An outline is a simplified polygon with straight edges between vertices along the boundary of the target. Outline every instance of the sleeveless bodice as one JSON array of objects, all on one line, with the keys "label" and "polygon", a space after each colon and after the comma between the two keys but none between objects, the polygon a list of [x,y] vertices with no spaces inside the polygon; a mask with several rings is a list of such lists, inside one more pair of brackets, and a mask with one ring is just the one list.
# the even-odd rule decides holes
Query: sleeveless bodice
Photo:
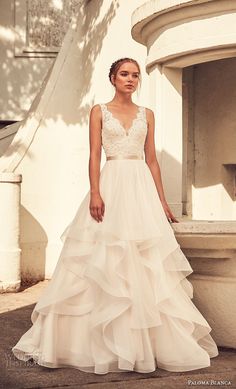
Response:
[{"label": "sleeveless bodice", "polygon": [[111,156],[118,155],[122,155],[133,154],[142,156],[144,149],[144,145],[147,132],[147,127],[146,112],[145,107],[139,107],[138,112],[129,129],[130,130],[126,130],[118,119],[114,117],[105,104],[100,104],[101,109],[102,113],[102,144],[106,157]]}]

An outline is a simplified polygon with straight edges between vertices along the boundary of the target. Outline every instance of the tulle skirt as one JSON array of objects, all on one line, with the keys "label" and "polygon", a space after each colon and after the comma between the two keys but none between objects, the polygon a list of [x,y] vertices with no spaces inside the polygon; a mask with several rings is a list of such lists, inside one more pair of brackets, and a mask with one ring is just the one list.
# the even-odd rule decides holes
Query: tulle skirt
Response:
[{"label": "tulle skirt", "polygon": [[144,160],[124,160],[107,160],[100,173],[100,192],[105,204],[105,212],[103,221],[99,223],[92,218],[89,211],[90,193],[86,194],[73,219],[61,235],[63,246],[53,276],[31,314],[32,326],[19,340],[12,350],[17,358],[25,361],[32,358],[40,365],[51,368],[66,367],[73,367],[83,371],[99,374],[124,370],[145,373],[151,372],[158,368],[178,372],[192,370],[210,366],[210,358],[218,355],[217,346],[210,334],[211,327],[193,303],[193,286],[187,278],[193,271],[175,238],[173,230],[164,213],[151,172]]}]

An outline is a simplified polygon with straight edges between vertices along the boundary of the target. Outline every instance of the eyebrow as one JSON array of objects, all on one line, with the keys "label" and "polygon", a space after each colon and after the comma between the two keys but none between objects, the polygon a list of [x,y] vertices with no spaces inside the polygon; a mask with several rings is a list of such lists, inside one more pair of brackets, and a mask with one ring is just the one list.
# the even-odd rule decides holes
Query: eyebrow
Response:
[{"label": "eyebrow", "polygon": [[[128,73],[128,71],[126,70],[122,70],[119,72],[123,73],[122,72]],[[138,72],[131,72],[134,74],[141,74]]]}]

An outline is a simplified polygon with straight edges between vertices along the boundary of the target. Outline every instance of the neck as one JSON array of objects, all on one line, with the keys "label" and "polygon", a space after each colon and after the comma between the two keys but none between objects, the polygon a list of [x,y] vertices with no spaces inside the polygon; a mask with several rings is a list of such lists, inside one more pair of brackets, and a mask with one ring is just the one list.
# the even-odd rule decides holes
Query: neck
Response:
[{"label": "neck", "polygon": [[132,100],[132,96],[129,92],[129,94],[123,94],[116,92],[115,95],[112,100],[114,102],[121,105],[131,105],[133,104]]}]

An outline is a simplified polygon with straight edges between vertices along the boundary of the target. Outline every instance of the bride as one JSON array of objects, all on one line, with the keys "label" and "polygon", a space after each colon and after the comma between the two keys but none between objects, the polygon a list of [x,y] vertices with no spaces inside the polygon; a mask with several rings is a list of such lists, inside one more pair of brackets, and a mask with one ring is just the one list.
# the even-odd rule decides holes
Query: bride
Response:
[{"label": "bride", "polygon": [[[32,358],[40,365],[50,368],[71,367],[87,372],[102,374],[117,371],[135,371],[143,373],[151,372],[159,368],[170,371],[187,371],[210,366],[210,358],[218,356],[217,346],[210,334],[211,328],[193,302],[193,286],[186,278],[193,271],[175,238],[170,222],[177,222],[165,199],[160,170],[155,151],[154,134],[154,115],[151,110],[133,103],[132,96],[140,79],[140,66],[133,58],[121,58],[111,65],[109,78],[115,89],[114,97],[110,102],[96,105],[91,109],[89,127],[90,154],[89,163],[90,189],[79,206],[74,218],[61,235],[63,247],[51,280],[34,308],[31,317],[32,325],[12,349],[15,356],[25,361]],[[106,156],[106,162],[100,172],[100,165],[102,147]]]}]

